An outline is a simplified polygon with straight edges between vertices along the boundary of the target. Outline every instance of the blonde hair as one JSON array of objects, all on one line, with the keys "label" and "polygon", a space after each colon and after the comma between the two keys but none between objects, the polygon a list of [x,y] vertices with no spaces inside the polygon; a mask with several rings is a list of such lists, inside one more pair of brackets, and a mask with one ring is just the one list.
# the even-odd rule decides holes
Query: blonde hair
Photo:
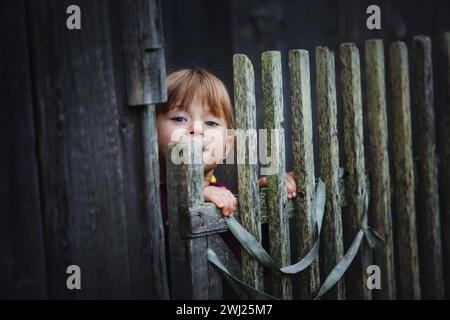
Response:
[{"label": "blonde hair", "polygon": [[227,123],[228,129],[235,129],[233,110],[228,92],[222,81],[212,74],[203,69],[182,69],[169,74],[167,78],[167,87],[168,93],[167,98],[167,102],[158,104],[156,111],[157,115],[166,113],[173,109],[177,109],[185,111],[190,106],[194,99],[198,99],[199,103],[210,108],[210,112],[215,116],[225,119]]}]

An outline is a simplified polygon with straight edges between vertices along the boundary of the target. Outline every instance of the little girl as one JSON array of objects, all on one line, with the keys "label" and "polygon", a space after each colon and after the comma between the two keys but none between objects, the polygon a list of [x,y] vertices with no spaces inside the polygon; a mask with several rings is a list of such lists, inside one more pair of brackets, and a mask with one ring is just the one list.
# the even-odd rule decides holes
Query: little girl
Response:
[{"label": "little girl", "polygon": [[[166,103],[157,105],[156,109],[161,183],[162,207],[164,223],[168,227],[168,220],[165,185],[167,148],[168,144],[174,141],[187,140],[194,138],[201,138],[203,147],[204,179],[204,202],[212,202],[219,208],[224,216],[231,217],[236,209],[237,201],[233,194],[224,186],[217,182],[214,176],[214,171],[218,164],[224,160],[234,144],[234,136],[227,130],[235,128],[232,106],[228,93],[222,81],[207,71],[200,69],[183,69],[170,74],[167,79],[168,99]],[[286,182],[288,198],[296,197],[296,188],[292,173],[288,173],[286,177]],[[264,187],[268,183],[263,177],[259,182],[260,187]],[[219,149],[224,152],[215,152]]]}]

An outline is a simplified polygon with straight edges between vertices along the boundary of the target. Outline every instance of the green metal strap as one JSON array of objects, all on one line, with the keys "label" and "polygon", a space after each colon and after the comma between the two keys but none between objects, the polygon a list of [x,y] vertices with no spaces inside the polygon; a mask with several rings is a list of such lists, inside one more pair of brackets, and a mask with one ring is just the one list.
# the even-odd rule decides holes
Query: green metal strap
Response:
[{"label": "green metal strap", "polygon": [[318,231],[318,235],[317,239],[309,253],[305,257],[295,264],[283,267],[280,268],[269,254],[255,238],[237,222],[236,218],[225,218],[225,221],[231,231],[236,238],[251,256],[257,260],[266,267],[273,271],[276,271],[288,275],[294,275],[308,268],[313,262],[318,253],[319,249],[320,233],[322,228],[322,224],[325,204],[325,199],[326,195],[325,190],[325,185],[320,178],[316,188],[316,191],[313,203],[313,210],[317,224]]},{"label": "green metal strap", "polygon": [[238,287],[246,293],[249,299],[258,300],[280,300],[264,292],[263,292],[248,285],[233,275],[231,273],[220,260],[216,253],[212,249],[208,249],[207,253],[208,255],[208,259],[212,264],[216,266],[233,288],[234,288],[234,285],[238,285]]},{"label": "green metal strap", "polygon": [[[316,188],[313,204],[313,208],[314,216],[318,230],[318,235],[317,239],[309,253],[302,259],[294,265],[279,268],[273,259],[255,238],[248,232],[233,218],[224,219],[233,234],[249,254],[269,269],[288,275],[294,275],[306,269],[311,265],[318,253],[320,241],[320,235],[323,219],[325,203],[325,185],[320,178]],[[319,299],[340,280],[357,254],[364,238],[372,249],[376,247],[383,239],[374,229],[368,226],[368,218],[367,214],[368,202],[368,198],[365,194],[365,208],[362,220],[362,226],[342,260],[334,267],[320,288],[318,293],[314,300]],[[208,249],[208,260],[216,266],[230,283],[238,286],[247,294],[250,299],[277,299],[269,295],[246,284],[231,274],[223,264],[213,250]]]}]

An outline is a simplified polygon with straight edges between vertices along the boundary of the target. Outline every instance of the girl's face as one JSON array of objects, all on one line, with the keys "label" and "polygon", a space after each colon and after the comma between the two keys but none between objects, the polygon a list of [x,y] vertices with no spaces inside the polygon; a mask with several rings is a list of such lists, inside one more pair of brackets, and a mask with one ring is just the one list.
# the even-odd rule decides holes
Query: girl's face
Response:
[{"label": "girl's face", "polygon": [[205,172],[209,172],[225,159],[228,152],[231,148],[234,140],[234,136],[227,134],[227,123],[225,119],[215,116],[210,112],[210,108],[203,105],[195,99],[186,111],[175,109],[169,111],[158,115],[157,122],[159,154],[161,160],[165,160],[167,156],[167,147],[170,142],[189,141],[193,139],[200,139],[203,147],[203,161]]}]

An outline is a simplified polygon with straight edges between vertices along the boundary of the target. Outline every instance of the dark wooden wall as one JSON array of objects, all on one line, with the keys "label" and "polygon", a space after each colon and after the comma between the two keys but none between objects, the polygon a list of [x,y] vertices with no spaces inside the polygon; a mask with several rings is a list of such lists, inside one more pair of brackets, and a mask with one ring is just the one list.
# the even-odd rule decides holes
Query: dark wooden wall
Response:
[{"label": "dark wooden wall", "polygon": [[[0,62],[1,117],[0,138],[1,161],[0,166],[0,253],[0,298],[167,298],[167,291],[154,284],[164,278],[165,264],[160,265],[160,274],[152,271],[154,251],[164,250],[164,243],[152,243],[149,238],[149,212],[144,209],[144,177],[139,107],[128,107],[126,92],[122,34],[125,24],[142,22],[142,16],[136,15],[132,21],[122,19],[121,1],[59,1],[51,0],[29,1],[20,0],[0,2],[1,39]],[[66,7],[75,3],[82,8],[82,30],[70,32],[66,27]],[[82,290],[69,291],[66,286],[66,268],[73,264],[80,266]]]}]

